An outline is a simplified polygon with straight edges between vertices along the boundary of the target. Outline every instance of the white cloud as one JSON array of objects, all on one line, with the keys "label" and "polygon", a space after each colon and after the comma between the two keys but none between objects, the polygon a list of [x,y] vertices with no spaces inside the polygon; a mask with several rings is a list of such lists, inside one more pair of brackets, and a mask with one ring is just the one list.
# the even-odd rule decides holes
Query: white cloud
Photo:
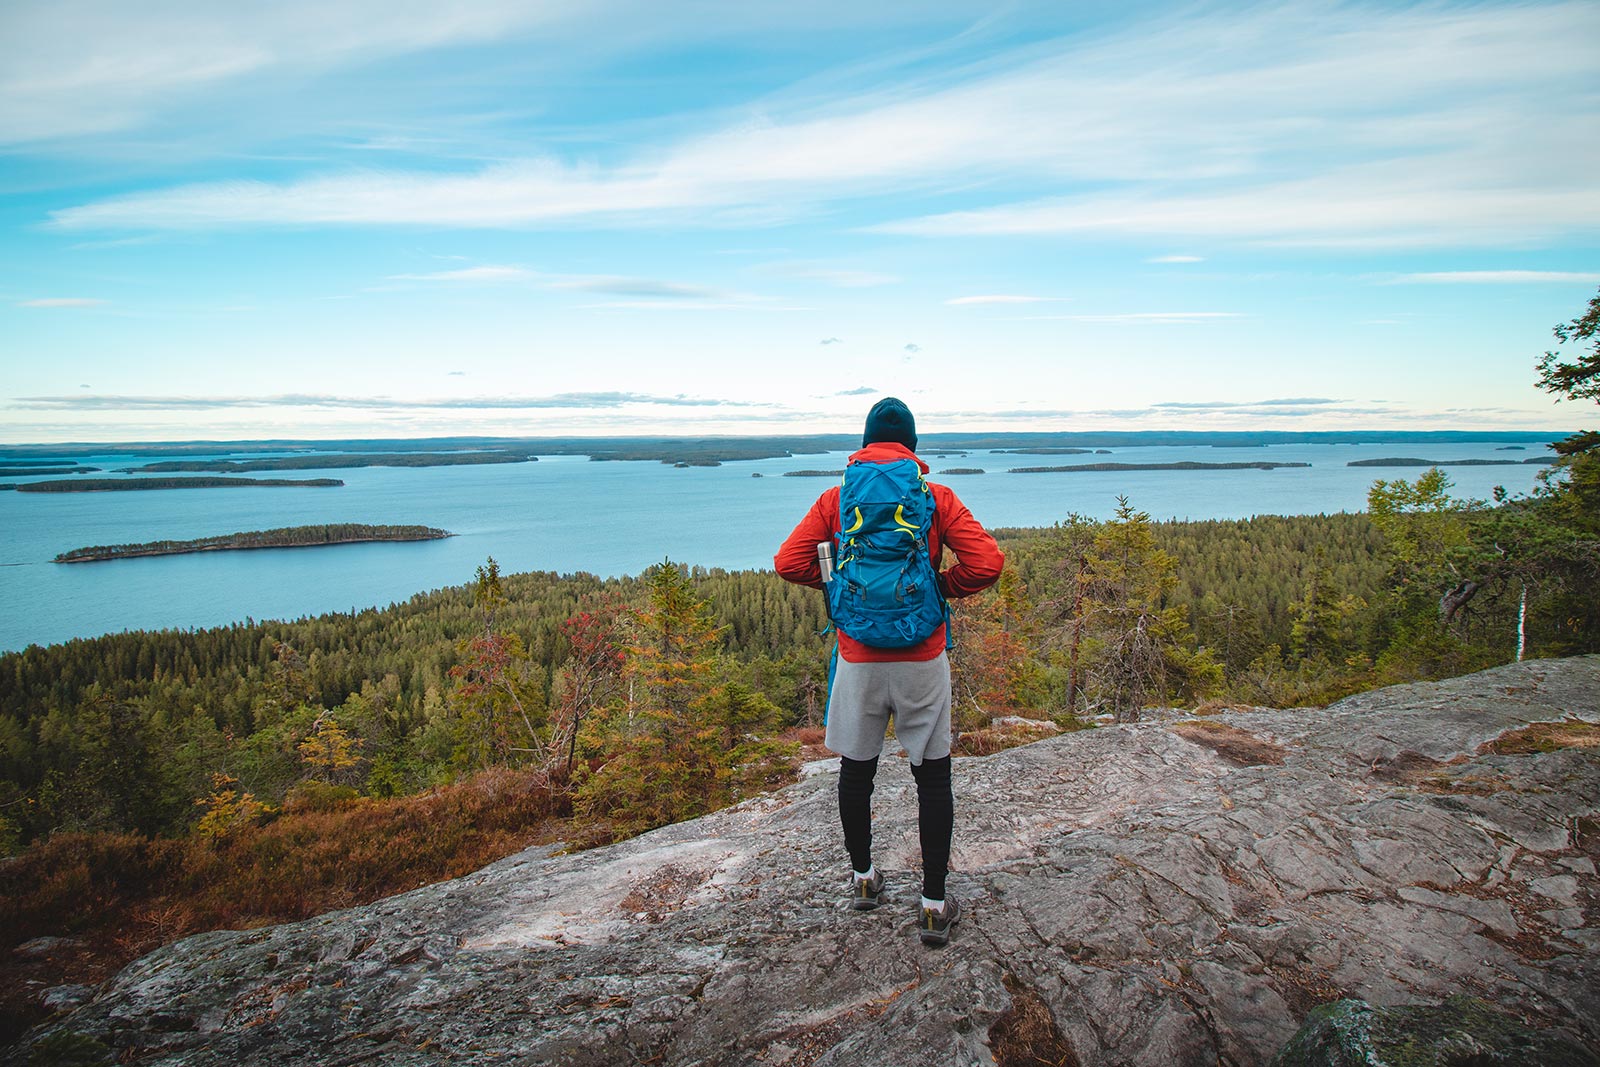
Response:
[{"label": "white cloud", "polygon": [[988,295],[974,295],[949,299],[943,302],[951,306],[986,305],[991,304],[1026,304],[1057,301],[1062,298],[1015,294],[990,294]]},{"label": "white cloud", "polygon": [[[1136,31],[1107,37],[1067,37],[954,70],[943,79],[838,92],[836,100],[770,100],[716,129],[636,148],[620,162],[603,165],[548,156],[509,160],[467,173],[327,173],[288,181],[215,183],[136,193],[57,211],[58,227],[174,229],[313,223],[473,226],[606,225],[782,220],[837,199],[882,196],[899,205],[914,193],[961,191],[974,208],[880,225],[881,232],[909,234],[1146,234],[1340,246],[1526,243],[1600,226],[1600,147],[1593,139],[1592,41],[1600,37],[1600,6],[1575,2],[1494,7],[1385,9],[1289,5],[1228,14],[1209,12],[1142,21]],[[987,182],[1036,191],[1023,202],[995,203]]]},{"label": "white cloud", "polygon": [[899,276],[878,272],[830,267],[800,263],[767,264],[761,271],[797,279],[816,281],[839,288],[867,288],[895,284],[902,280]]},{"label": "white cloud", "polygon": [[1600,283],[1600,272],[1574,272],[1519,270],[1491,270],[1487,271],[1424,272],[1401,275],[1393,280],[1397,283],[1439,284],[1453,284],[1457,283],[1476,284]]},{"label": "white cloud", "polygon": [[107,301],[96,298],[72,297],[60,297],[58,298],[44,298],[32,299],[19,302],[16,306],[31,308],[84,308],[104,305]]},{"label": "white cloud", "polygon": [[989,209],[932,216],[874,227],[878,232],[931,236],[1015,235],[1182,234],[1281,245],[1360,248],[1508,245],[1559,238],[1578,230],[1600,229],[1600,191],[1587,176],[1565,175],[1555,179],[1513,175],[1521,161],[1504,161],[1497,166],[1458,152],[1452,159],[1391,161],[1339,168],[1321,175],[1218,192],[1167,194],[1125,193],[1050,199]]},{"label": "white cloud", "polygon": [[1195,324],[1242,317],[1240,313],[1228,312],[1145,312],[1141,313],[1026,316],[1030,321],[1072,321],[1107,324]]},{"label": "white cloud", "polygon": [[[0,14],[0,144],[55,142],[142,127],[233,90],[248,98],[251,89],[270,79],[278,88],[415,54],[451,50],[426,74],[432,85],[449,91],[457,73],[484,74],[481,48],[513,44],[519,65],[538,70],[546,80],[556,71],[590,71],[648,49],[742,39],[768,42],[774,35],[935,24],[951,27],[982,15],[984,6],[971,0],[939,0],[918,4],[862,4],[848,0],[818,0],[803,6],[700,0],[684,9],[645,0],[376,0],[281,0],[233,4],[196,0],[6,0]],[[342,139],[356,152],[436,144],[442,131],[434,127],[420,136],[380,127],[371,133],[345,131]]]},{"label": "white cloud", "polygon": [[1203,257],[1190,255],[1173,254],[1175,255],[1166,255],[1149,258],[1147,262],[1154,264],[1185,264],[1203,262]]},{"label": "white cloud", "polygon": [[533,272],[514,266],[481,266],[454,270],[428,273],[391,275],[390,280],[461,282],[498,282],[531,280],[537,277]]},{"label": "white cloud", "polygon": [[504,0],[468,0],[444,5],[403,0],[342,0],[334,5],[310,0],[277,0],[268,4],[222,4],[168,0],[134,4],[111,0],[13,0],[0,7],[0,93],[0,144],[48,140],[134,128],[176,102],[245,78],[283,70],[306,71],[454,44],[491,40],[510,33],[557,25],[583,12],[586,5],[563,1],[533,4]]},{"label": "white cloud", "polygon": [[746,301],[760,299],[742,294],[733,294],[702,286],[644,278],[617,276],[584,276],[563,278],[549,282],[553,287],[622,296],[652,298],[664,300],[714,300],[718,301],[739,300]]},{"label": "white cloud", "polygon": [[583,309],[599,309],[669,311],[754,312],[800,312],[816,310],[806,306],[780,305],[765,303],[685,299],[661,299],[653,300],[611,301],[577,305]]},{"label": "white cloud", "polygon": [[612,391],[562,393],[540,396],[463,397],[419,399],[321,394],[187,396],[173,395],[52,395],[16,397],[8,407],[17,410],[149,410],[185,411],[226,409],[283,408],[349,409],[366,411],[443,410],[609,409],[639,405],[678,408],[726,407],[757,408],[773,406],[763,403],[727,399]]}]

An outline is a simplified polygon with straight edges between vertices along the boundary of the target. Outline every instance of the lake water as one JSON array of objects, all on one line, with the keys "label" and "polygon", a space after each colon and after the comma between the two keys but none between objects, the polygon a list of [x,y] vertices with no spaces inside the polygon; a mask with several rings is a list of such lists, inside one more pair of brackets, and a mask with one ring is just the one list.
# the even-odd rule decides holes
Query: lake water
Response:
[{"label": "lake water", "polygon": [[[535,463],[271,472],[258,477],[339,478],[343,488],[248,488],[27,495],[0,491],[0,652],[127,629],[196,628],[252,619],[290,618],[405,600],[427,589],[470,582],[475,568],[491,555],[508,571],[587,571],[604,576],[633,574],[662,559],[729,569],[770,567],[774,551],[829,479],[781,477],[785,470],[842,469],[846,453],[731,463],[682,469],[654,462],[590,462],[585,456],[544,457]],[[987,526],[1046,526],[1073,513],[1108,518],[1120,493],[1155,518],[1242,518],[1257,515],[1363,510],[1368,486],[1377,478],[1415,479],[1421,468],[1347,468],[1349,460],[1400,455],[1442,459],[1521,459],[1546,454],[1524,440],[1525,451],[1500,451],[1510,441],[1465,444],[1286,444],[1252,448],[1148,445],[1087,456],[997,454],[982,449],[962,456],[928,457],[936,479],[947,482]],[[90,545],[190,539],[233,532],[320,523],[415,524],[446,528],[459,536],[439,541],[321,548],[215,552],[61,566],[50,562],[58,553]],[[1083,462],[1311,462],[1310,469],[1009,474],[1014,466],[1069,465]],[[1540,466],[1457,467],[1448,469],[1458,495],[1488,497],[1497,484],[1513,492],[1530,490]],[[107,471],[169,457],[72,457]],[[983,475],[937,477],[948,467],[982,467]]]}]

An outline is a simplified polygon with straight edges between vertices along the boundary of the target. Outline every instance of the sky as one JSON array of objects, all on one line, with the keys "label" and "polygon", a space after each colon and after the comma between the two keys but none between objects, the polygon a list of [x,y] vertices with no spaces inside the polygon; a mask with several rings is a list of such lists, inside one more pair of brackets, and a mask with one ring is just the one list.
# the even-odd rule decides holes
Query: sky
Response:
[{"label": "sky", "polygon": [[1593,423],[1592,405],[1559,402],[1536,388],[1535,362],[1600,287],[1600,3],[1098,3],[548,0],[239,0],[10,0],[0,7],[0,443],[203,439],[851,432],[881,395],[905,399],[923,430],[1575,429]]}]

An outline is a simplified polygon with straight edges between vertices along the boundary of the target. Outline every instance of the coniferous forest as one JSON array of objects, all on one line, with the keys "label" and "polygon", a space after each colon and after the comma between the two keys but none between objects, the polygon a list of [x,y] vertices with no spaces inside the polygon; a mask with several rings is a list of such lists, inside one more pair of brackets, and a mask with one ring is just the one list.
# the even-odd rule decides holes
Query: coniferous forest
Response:
[{"label": "coniferous forest", "polygon": [[[536,841],[598,844],[703,813],[791,780],[801,754],[819,755],[828,645],[821,595],[761,571],[713,571],[666,561],[633,578],[502,572],[491,558],[458,587],[424,593],[389,608],[201,630],[113,634],[0,656],[0,854],[0,922],[6,949],[43,934],[73,936],[82,947],[49,980],[90,980],[155,945],[201,929],[293,919],[463,873]],[[1567,438],[1535,493],[1483,501],[1458,498],[1439,467],[1372,484],[1367,513],[1156,523],[1126,499],[1108,522],[1065,516],[1051,529],[997,530],[1008,564],[995,588],[953,606],[955,723],[969,754],[1005,744],[1017,716],[1064,730],[1137,719],[1150,706],[1313,705],[1379,685],[1459,674],[1519,658],[1600,652],[1600,431]],[[1565,399],[1600,400],[1600,296],[1555,335],[1579,354],[1550,353],[1539,365],[1540,385]],[[13,980],[0,1006],[7,1038],[35,1013]]]}]

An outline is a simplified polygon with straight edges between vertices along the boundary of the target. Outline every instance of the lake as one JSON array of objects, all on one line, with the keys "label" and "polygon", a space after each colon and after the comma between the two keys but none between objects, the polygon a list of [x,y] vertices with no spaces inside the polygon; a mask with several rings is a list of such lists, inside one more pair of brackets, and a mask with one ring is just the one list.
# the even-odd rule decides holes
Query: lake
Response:
[{"label": "lake", "polygon": [[[663,559],[729,569],[769,567],[775,549],[819,493],[832,484],[830,478],[781,477],[785,471],[844,467],[846,452],[678,468],[656,462],[591,462],[586,456],[542,456],[536,463],[272,472],[257,477],[338,477],[344,487],[154,490],[136,492],[26,494],[0,491],[0,651],[129,629],[191,628],[381,606],[439,587],[470,582],[475,568],[491,555],[504,570],[634,574]],[[1121,494],[1157,519],[1243,518],[1258,515],[1363,510],[1368,487],[1378,478],[1414,480],[1422,468],[1347,468],[1348,460],[1404,455],[1446,459],[1523,459],[1548,454],[1526,440],[1439,444],[1281,444],[1237,449],[1195,445],[1115,448],[1110,455],[1010,455],[976,449],[964,455],[927,456],[936,479],[948,483],[986,526],[1046,526],[1075,512],[1092,518],[1108,518]],[[459,536],[435,542],[364,544],[312,549],[269,549],[61,565],[50,562],[58,553],[85,546],[198,537],[315,523],[417,524],[445,528]],[[1007,473],[1011,468],[1089,463],[1306,462],[1313,466],[1275,470]],[[1497,484],[1515,493],[1531,489],[1540,466],[1448,467],[1458,495],[1487,498]],[[111,471],[169,457],[70,455],[84,463]],[[940,476],[946,468],[982,467],[986,474]]]}]

